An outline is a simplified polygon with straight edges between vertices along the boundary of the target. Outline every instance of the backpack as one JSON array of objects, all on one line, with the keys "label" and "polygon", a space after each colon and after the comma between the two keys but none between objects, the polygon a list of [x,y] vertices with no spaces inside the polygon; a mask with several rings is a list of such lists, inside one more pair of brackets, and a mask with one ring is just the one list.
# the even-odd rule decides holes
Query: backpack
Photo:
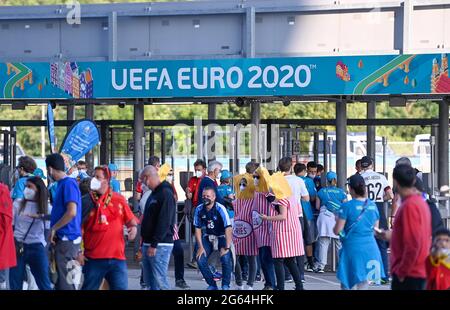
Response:
[{"label": "backpack", "polygon": [[434,199],[427,199],[426,201],[429,207],[431,215],[431,220],[432,236],[434,237],[436,231],[437,231],[442,228],[445,228],[444,223],[443,221],[439,210]]}]

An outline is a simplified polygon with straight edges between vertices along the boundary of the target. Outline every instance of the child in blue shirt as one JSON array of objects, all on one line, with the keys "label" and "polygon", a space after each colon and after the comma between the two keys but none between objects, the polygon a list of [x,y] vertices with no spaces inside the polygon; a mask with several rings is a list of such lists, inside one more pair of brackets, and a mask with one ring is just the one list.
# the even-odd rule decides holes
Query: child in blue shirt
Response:
[{"label": "child in blue shirt", "polygon": [[225,202],[225,206],[227,210],[230,219],[234,218],[234,212],[232,204],[232,202],[235,198],[235,193],[231,185],[231,180],[232,176],[230,172],[227,170],[222,170],[220,180],[221,184],[218,186],[217,191],[219,196],[221,200]]}]

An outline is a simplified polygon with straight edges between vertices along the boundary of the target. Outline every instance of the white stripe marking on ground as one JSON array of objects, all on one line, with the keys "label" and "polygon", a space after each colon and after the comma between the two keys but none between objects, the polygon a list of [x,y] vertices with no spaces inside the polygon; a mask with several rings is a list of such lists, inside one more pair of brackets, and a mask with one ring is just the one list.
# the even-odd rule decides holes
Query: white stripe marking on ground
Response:
[{"label": "white stripe marking on ground", "polygon": [[305,277],[321,281],[323,281],[323,282],[335,285],[340,286],[340,283],[327,280],[312,276],[308,275],[305,275]]}]

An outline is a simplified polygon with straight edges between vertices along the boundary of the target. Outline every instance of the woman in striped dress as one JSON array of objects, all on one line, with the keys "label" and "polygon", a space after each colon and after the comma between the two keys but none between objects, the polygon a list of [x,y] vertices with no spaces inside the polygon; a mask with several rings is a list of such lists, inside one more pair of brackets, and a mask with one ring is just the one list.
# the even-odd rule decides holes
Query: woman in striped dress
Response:
[{"label": "woman in striped dress", "polygon": [[271,207],[271,201],[276,198],[271,192],[270,194],[268,184],[270,177],[269,173],[266,168],[260,167],[253,173],[253,181],[255,185],[255,190],[253,206],[253,228],[256,242],[261,263],[261,268],[264,275],[265,282],[263,290],[271,290],[275,289],[275,272],[270,245],[270,233],[272,229],[272,223],[268,221],[262,221],[261,216],[263,214],[268,216],[271,215],[276,215]]},{"label": "woman in striped dress", "polygon": [[272,222],[271,243],[271,249],[274,260],[275,271],[277,280],[277,290],[284,290],[284,286],[285,274],[284,265],[285,263],[294,280],[296,290],[303,290],[303,285],[301,281],[300,272],[296,263],[296,257],[304,255],[300,223],[298,220],[298,208],[291,204],[291,200],[292,193],[287,181],[282,173],[276,173],[270,177],[270,188],[275,195],[276,201],[272,203],[272,207],[275,211],[277,215],[261,215],[262,220]]},{"label": "woman in striped dress", "polygon": [[[252,176],[249,174],[245,174],[235,177],[235,183],[237,198],[233,204],[235,215],[233,229],[233,241],[237,257],[236,261],[239,261],[240,256],[246,256],[249,266],[249,273],[247,283],[247,289],[252,290],[256,275],[256,256],[258,255],[258,251],[252,224],[253,219],[252,217],[254,194],[254,186],[252,180]],[[236,265],[236,282],[238,289],[242,289],[242,272],[238,262]]]}]

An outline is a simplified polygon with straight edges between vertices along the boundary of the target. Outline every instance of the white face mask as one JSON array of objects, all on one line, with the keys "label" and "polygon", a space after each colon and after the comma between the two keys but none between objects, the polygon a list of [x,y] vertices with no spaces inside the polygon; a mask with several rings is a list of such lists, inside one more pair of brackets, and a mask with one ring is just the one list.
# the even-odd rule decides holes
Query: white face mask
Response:
[{"label": "white face mask", "polygon": [[218,180],[219,178],[219,181],[221,177],[221,173],[219,173],[217,177]]},{"label": "white face mask", "polygon": [[257,186],[259,185],[259,179],[255,178],[253,179],[254,181],[254,185]]},{"label": "white face mask", "polygon": [[77,178],[79,174],[78,170],[75,170],[68,176],[72,178]]},{"label": "white face mask", "polygon": [[245,190],[246,186],[244,185],[240,185],[240,190],[241,192]]},{"label": "white face mask", "polygon": [[87,170],[86,169],[82,169],[78,171],[81,173],[87,173]]},{"label": "white face mask", "polygon": [[195,171],[195,175],[197,178],[201,178],[203,175],[202,171]]},{"label": "white face mask", "polygon": [[23,193],[24,193],[24,198],[27,200],[34,200],[36,196],[36,192],[33,190],[27,187],[26,187]]},{"label": "white face mask", "polygon": [[167,182],[172,183],[173,181],[173,176],[167,176],[166,179]]},{"label": "white face mask", "polygon": [[101,187],[101,180],[100,182],[97,178],[93,178],[91,179],[90,188],[91,190],[96,191],[100,189]]}]

